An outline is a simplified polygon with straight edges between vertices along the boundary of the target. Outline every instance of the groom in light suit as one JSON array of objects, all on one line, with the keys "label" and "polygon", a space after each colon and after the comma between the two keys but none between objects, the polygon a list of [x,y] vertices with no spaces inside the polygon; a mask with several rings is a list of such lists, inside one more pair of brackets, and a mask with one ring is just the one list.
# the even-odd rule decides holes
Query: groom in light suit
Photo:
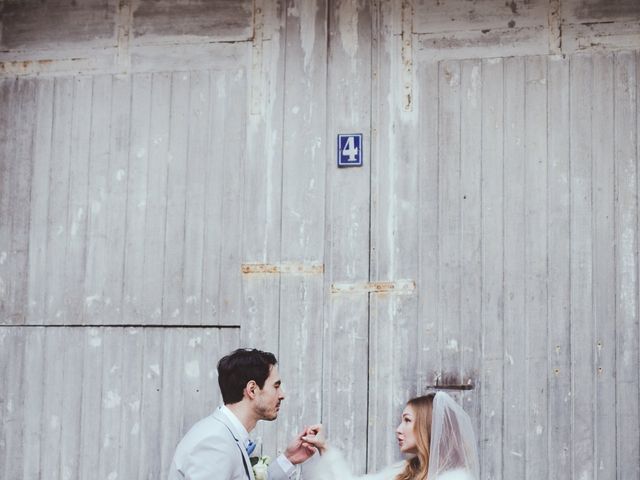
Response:
[{"label": "groom in light suit", "polygon": [[[273,354],[254,349],[238,349],[220,360],[218,364],[218,380],[224,404],[209,416],[196,423],[178,444],[169,472],[168,480],[255,480],[249,457],[254,446],[249,437],[258,420],[276,420],[281,402],[285,398],[277,368],[277,360]],[[269,480],[288,480],[296,471],[295,465],[309,459],[316,451],[312,444],[305,441],[306,435],[313,436],[320,433],[321,425],[315,425],[307,428],[291,442],[285,452],[269,464],[268,475]]]}]

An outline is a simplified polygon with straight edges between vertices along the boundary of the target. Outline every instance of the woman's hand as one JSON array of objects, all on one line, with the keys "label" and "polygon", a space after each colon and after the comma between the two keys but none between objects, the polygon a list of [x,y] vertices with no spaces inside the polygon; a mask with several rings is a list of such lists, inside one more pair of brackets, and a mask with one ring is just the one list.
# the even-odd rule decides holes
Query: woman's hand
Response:
[{"label": "woman's hand", "polygon": [[322,425],[318,424],[306,428],[302,439],[306,444],[312,446],[316,448],[321,455],[327,450],[328,445],[324,437],[322,429]]}]

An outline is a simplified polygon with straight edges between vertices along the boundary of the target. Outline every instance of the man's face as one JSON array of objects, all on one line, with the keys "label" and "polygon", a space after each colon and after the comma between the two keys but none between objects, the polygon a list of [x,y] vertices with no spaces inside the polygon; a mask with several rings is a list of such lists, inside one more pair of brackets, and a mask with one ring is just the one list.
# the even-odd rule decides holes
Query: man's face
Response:
[{"label": "man's face", "polygon": [[262,389],[256,387],[255,410],[261,420],[275,420],[277,417],[281,401],[285,398],[284,391],[281,386],[281,380],[276,365],[271,367],[269,376],[266,380]]}]

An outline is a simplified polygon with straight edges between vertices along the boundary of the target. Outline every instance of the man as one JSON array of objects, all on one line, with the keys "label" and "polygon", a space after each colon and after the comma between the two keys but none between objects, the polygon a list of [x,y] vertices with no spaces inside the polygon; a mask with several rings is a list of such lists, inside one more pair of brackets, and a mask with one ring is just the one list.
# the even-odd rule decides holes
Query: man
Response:
[{"label": "man", "polygon": [[[273,354],[254,349],[238,349],[220,360],[218,364],[218,380],[224,404],[212,414],[196,423],[178,444],[169,472],[169,480],[255,480],[249,458],[252,448],[249,434],[259,420],[276,420],[282,400],[285,398],[277,368],[277,360]],[[317,435],[321,429],[320,424],[307,428],[291,442],[285,451],[269,465],[268,480],[287,480],[295,471],[295,465],[303,462],[313,455],[316,449],[302,438],[306,435]]]}]

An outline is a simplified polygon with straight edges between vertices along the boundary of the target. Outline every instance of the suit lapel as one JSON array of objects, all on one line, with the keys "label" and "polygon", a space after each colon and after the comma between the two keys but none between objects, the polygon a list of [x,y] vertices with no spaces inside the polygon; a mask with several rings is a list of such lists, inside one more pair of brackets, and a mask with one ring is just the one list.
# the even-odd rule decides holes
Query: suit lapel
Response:
[{"label": "suit lapel", "polygon": [[229,420],[226,415],[219,410],[218,410],[213,413],[213,418],[223,424],[229,432],[235,443],[238,448],[241,460],[242,460],[245,473],[250,480],[255,480],[249,457],[243,444],[241,444],[240,440],[236,434]]}]

